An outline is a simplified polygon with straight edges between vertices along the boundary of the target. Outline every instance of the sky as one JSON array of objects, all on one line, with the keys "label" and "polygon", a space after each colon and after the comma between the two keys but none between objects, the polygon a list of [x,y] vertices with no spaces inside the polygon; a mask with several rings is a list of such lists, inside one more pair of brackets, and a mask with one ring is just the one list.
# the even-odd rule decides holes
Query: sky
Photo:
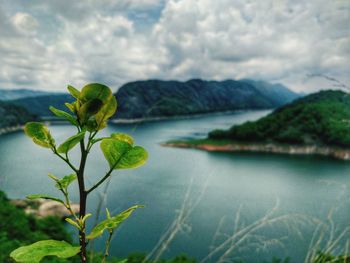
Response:
[{"label": "sky", "polygon": [[0,88],[10,89],[23,88],[56,91],[64,91],[69,83],[79,89],[89,82],[101,82],[116,90],[123,84],[130,81],[150,79],[179,80],[183,81],[195,78],[210,80],[217,80],[249,78],[283,84],[296,91],[309,92],[332,87],[336,83],[328,78],[333,78],[350,87],[350,0],[254,0],[83,0],[0,0]]}]

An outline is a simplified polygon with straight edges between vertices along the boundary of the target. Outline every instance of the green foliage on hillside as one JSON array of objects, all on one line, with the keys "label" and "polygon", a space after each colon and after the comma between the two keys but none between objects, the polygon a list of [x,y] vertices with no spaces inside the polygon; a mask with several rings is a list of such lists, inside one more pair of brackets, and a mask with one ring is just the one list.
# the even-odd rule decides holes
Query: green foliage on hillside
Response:
[{"label": "green foliage on hillside", "polygon": [[22,125],[27,122],[31,120],[37,120],[36,116],[30,113],[25,109],[21,107],[5,102],[0,101],[0,128],[4,128],[13,126]]},{"label": "green foliage on hillside", "polygon": [[23,210],[12,205],[9,201],[4,193],[0,191],[0,262],[12,262],[9,258],[10,252],[21,245],[26,245],[40,240],[54,238],[52,239],[71,241],[71,238],[64,228],[64,226],[58,218],[54,217],[48,217],[41,219],[37,219],[32,216],[26,215]]},{"label": "green foliage on hillside", "polygon": [[254,142],[272,142],[294,144],[306,144],[327,145],[345,147],[350,146],[350,94],[340,91],[328,90],[318,92],[297,100],[292,103],[277,109],[272,113],[254,122],[247,122],[241,125],[234,126],[228,130],[215,130],[209,134],[209,138],[214,139],[228,139],[237,141]]}]

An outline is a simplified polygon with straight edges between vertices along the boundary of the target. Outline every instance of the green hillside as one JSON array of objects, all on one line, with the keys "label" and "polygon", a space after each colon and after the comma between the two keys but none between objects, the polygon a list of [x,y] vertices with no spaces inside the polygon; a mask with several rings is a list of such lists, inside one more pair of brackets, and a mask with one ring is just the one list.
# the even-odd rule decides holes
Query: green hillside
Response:
[{"label": "green hillside", "polygon": [[0,129],[9,127],[13,126],[22,125],[29,121],[35,120],[38,118],[37,117],[22,107],[14,105],[10,103],[0,101]]},{"label": "green hillside", "polygon": [[209,133],[209,139],[222,139],[247,142],[270,142],[294,144],[330,145],[335,146],[346,147],[350,146],[350,94],[340,91],[330,90],[326,90],[306,96],[289,104],[279,108],[267,116],[253,122],[247,122],[241,125],[236,125],[227,130],[216,130]]}]

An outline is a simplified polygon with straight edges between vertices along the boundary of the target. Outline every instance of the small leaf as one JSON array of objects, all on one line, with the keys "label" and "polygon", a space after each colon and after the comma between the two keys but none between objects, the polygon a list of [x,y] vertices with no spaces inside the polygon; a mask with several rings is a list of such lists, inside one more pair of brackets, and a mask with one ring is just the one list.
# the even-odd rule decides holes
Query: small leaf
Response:
[{"label": "small leaf", "polygon": [[109,100],[112,95],[110,88],[104,85],[97,83],[92,83],[83,87],[80,93],[79,99],[81,100],[83,104],[89,101],[96,99],[100,100],[104,105],[108,100]]},{"label": "small leaf", "polygon": [[65,221],[77,228],[79,230],[81,230],[81,228],[77,222],[69,218],[65,218]]},{"label": "small leaf", "polygon": [[95,116],[96,121],[98,126],[98,130],[100,130],[106,127],[104,124],[109,118],[113,116],[116,111],[117,107],[117,102],[115,96],[111,96],[110,98],[103,106]]},{"label": "small leaf", "polygon": [[65,103],[65,106],[73,113],[77,112],[75,111],[75,107],[74,104],[69,103]]},{"label": "small leaf", "polygon": [[90,213],[86,214],[82,219],[82,223],[84,224],[86,220],[92,216],[92,214]]},{"label": "small leaf", "polygon": [[59,178],[58,178],[54,175],[51,173],[49,173],[48,176],[52,179],[57,182],[58,180],[59,182]]},{"label": "small leaf", "polygon": [[36,199],[40,199],[40,198],[44,199],[51,200],[64,204],[64,202],[60,199],[54,197],[48,196],[50,195],[40,194],[32,194],[34,195],[29,195],[28,194],[27,199],[33,200]]},{"label": "small leaf", "polygon": [[67,88],[69,92],[74,98],[78,99],[80,95],[80,91],[73,87],[74,86],[68,85]]},{"label": "small leaf", "polygon": [[73,116],[66,112],[55,108],[56,107],[50,106],[49,108],[51,112],[52,112],[58,117],[64,118],[70,122],[72,124],[76,126],[78,126],[78,122],[77,121]]},{"label": "small leaf", "polygon": [[32,138],[33,142],[43,147],[48,148],[52,148],[55,144],[55,142],[50,133],[48,129],[44,124],[37,122],[28,122],[25,126],[24,131],[26,135]]},{"label": "small leaf", "polygon": [[59,189],[66,190],[70,184],[71,183],[75,180],[77,179],[77,175],[75,174],[69,174],[71,175],[67,175],[63,177],[64,178],[58,180],[55,186],[55,187]]},{"label": "small leaf", "polygon": [[130,144],[131,145],[135,144],[134,143],[134,139],[129,135],[124,133],[113,133],[112,135],[111,133],[111,138],[112,138],[126,142]]},{"label": "small leaf", "polygon": [[133,211],[139,208],[143,208],[144,206],[139,205],[135,205],[115,216],[107,219],[101,222],[93,228],[91,232],[87,237],[89,239],[93,239],[102,235],[105,230],[113,230],[116,228],[126,219],[133,213]]},{"label": "small leaf", "polygon": [[146,150],[143,147],[139,146],[135,146],[129,151],[124,154],[120,159],[118,163],[115,168],[116,169],[127,169],[136,168],[142,166],[146,162],[148,158],[148,154]]},{"label": "small leaf", "polygon": [[63,143],[58,147],[57,152],[60,153],[66,153],[69,151],[75,146],[82,140],[83,140],[85,135],[85,131],[83,131],[69,138]]},{"label": "small leaf", "polygon": [[44,240],[32,244],[27,246],[23,246],[11,252],[10,257],[17,262],[24,263],[38,263],[46,256],[55,256],[61,258],[68,258],[72,257],[76,255],[80,252],[80,247],[77,246],[75,247],[68,243],[64,241],[50,240]]},{"label": "small leaf", "polygon": [[111,217],[111,215],[107,207],[106,210],[107,219],[110,219]]},{"label": "small leaf", "polygon": [[105,139],[103,139],[100,145],[102,151],[111,168],[115,167],[117,163],[124,154],[129,151],[132,147],[130,144],[123,141],[118,140],[109,138]]}]

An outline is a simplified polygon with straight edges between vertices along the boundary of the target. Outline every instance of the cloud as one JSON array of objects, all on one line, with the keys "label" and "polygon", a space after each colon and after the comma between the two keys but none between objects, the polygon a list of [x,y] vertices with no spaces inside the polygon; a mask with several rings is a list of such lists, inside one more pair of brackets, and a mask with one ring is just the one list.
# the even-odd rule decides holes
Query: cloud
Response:
[{"label": "cloud", "polygon": [[35,32],[38,27],[39,24],[37,20],[32,16],[30,14],[19,12],[20,13],[16,13],[11,19],[13,24],[18,31],[22,33],[31,33]]},{"label": "cloud", "polygon": [[333,1],[320,0],[306,1],[269,0],[265,1],[222,0],[141,0],[99,1],[95,0],[79,1],[24,1],[3,1],[0,10],[0,29],[4,32],[0,38],[0,52],[3,62],[0,72],[0,86],[6,88],[26,87],[31,88],[61,90],[69,83],[79,87],[88,82],[97,81],[103,82],[115,89],[127,81],[154,78],[187,80],[191,78],[200,77],[205,79],[252,78],[284,83],[297,90],[311,91],[316,89],[329,87],[330,83],[306,77],[310,74],[325,74],[338,78],[344,82],[350,83],[348,71],[350,67],[350,34],[348,25],[350,21],[350,2],[341,0]]}]

